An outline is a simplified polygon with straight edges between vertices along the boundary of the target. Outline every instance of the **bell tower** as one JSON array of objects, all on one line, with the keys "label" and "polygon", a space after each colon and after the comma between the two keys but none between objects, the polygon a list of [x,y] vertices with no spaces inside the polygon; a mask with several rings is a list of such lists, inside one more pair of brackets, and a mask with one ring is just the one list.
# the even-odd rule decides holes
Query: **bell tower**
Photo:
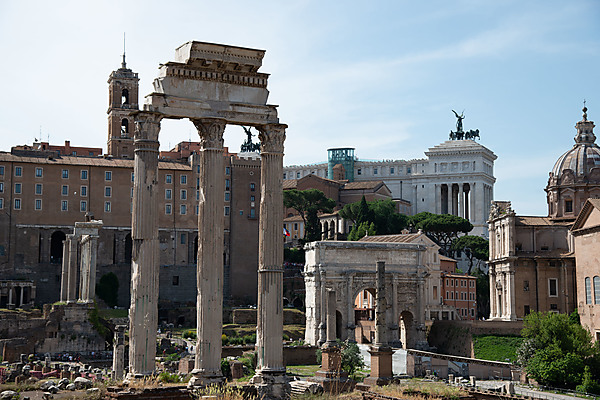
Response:
[{"label": "bell tower", "polygon": [[133,158],[134,150],[133,140],[134,136],[134,120],[132,114],[138,110],[138,104],[139,82],[138,74],[127,68],[124,53],[121,68],[111,73],[108,80],[109,88],[108,129],[107,153],[115,158]]}]

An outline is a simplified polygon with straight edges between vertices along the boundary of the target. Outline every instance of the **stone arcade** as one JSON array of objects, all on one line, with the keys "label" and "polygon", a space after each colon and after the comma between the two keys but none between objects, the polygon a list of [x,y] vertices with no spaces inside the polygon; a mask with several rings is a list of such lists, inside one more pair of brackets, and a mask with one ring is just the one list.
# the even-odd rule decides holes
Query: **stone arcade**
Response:
[{"label": "stone arcade", "polygon": [[154,92],[147,96],[143,110],[135,114],[135,150],[132,228],[133,249],[132,260],[132,287],[130,313],[130,340],[129,377],[151,374],[154,370],[158,291],[158,187],[157,176],[160,122],[164,118],[188,118],[194,123],[200,137],[199,187],[197,289],[197,319],[198,337],[195,365],[190,386],[201,386],[224,381],[220,370],[223,285],[223,208],[224,197],[223,134],[227,124],[253,126],[258,130],[261,143],[261,199],[260,210],[257,344],[258,358],[257,373],[253,380],[261,397],[282,397],[289,391],[283,363],[283,307],[282,303],[283,249],[280,242],[283,219],[282,185],[284,140],[286,125],[279,123],[276,106],[268,105],[267,74],[258,72],[265,51],[193,41],[186,43],[176,50],[175,61],[161,64],[159,76],[154,82]]},{"label": "stone arcade", "polygon": [[[347,339],[355,341],[355,318],[354,301],[358,294],[365,290],[374,290],[376,286],[375,259],[386,263],[385,285],[388,296],[389,306],[386,311],[387,331],[380,340],[395,346],[401,345],[406,348],[422,348],[427,346],[425,339],[425,289],[429,275],[424,262],[427,249],[426,245],[411,243],[382,243],[325,241],[307,244],[306,263],[304,273],[306,289],[306,342],[313,345],[321,344],[325,342],[327,313],[335,313],[337,337],[343,340]],[[336,295],[336,307],[326,308],[327,290],[333,290]]]}]

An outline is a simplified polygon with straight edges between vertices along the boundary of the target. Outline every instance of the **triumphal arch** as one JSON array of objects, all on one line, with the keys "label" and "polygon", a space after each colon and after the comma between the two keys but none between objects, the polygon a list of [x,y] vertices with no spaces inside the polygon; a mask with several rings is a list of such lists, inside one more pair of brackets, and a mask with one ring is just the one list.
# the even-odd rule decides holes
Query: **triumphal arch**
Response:
[{"label": "triumphal arch", "polygon": [[[354,341],[356,337],[357,318],[361,318],[360,310],[355,309],[356,300],[362,292],[369,291],[374,295],[376,286],[376,261],[385,261],[385,286],[388,307],[386,311],[387,331],[386,342],[398,347],[411,348],[423,348],[427,346],[425,331],[426,288],[430,274],[426,265],[427,248],[424,244],[410,243],[358,242],[338,241],[322,241],[306,244],[306,262],[303,274],[305,279],[306,297],[306,329],[305,338],[308,343],[315,345],[323,343],[326,337],[327,313],[331,312],[336,321],[336,334],[339,339]],[[335,309],[328,310],[325,306],[328,292],[335,292]]]},{"label": "triumphal arch", "polygon": [[224,188],[223,134],[227,124],[253,126],[258,130],[261,143],[261,195],[259,231],[258,321],[257,332],[258,367],[254,381],[258,386],[275,382],[286,372],[283,363],[283,316],[282,312],[283,250],[281,235],[283,220],[283,204],[282,193],[283,155],[286,125],[279,123],[276,106],[267,104],[268,92],[267,87],[268,75],[259,71],[266,51],[193,41],[176,48],[175,60],[161,65],[159,75],[153,83],[154,91],[147,96],[143,109],[135,114],[135,150],[132,234],[133,245],[130,320],[130,346],[129,373],[131,377],[153,373],[156,349],[159,251],[158,226],[158,164],[160,123],[163,118],[189,119],[197,129],[200,139],[198,227],[197,308],[198,339],[195,364],[191,385],[205,385],[222,381],[220,366],[221,350],[223,282]]}]

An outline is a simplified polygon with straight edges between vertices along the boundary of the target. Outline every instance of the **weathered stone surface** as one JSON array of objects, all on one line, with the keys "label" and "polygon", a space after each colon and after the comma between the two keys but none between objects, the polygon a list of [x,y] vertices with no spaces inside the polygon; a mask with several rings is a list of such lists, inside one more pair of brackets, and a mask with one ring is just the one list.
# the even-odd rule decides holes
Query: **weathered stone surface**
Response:
[{"label": "weathered stone surface", "polygon": [[84,389],[89,388],[93,385],[92,381],[86,378],[82,377],[77,377],[76,379],[75,377],[74,383],[77,389]]}]

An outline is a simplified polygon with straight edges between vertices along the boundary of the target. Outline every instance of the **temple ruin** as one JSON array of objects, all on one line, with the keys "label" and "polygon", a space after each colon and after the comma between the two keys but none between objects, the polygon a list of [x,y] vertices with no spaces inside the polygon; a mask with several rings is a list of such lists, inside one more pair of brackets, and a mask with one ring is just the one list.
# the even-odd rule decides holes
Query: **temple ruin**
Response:
[{"label": "temple ruin", "polygon": [[287,126],[279,122],[276,105],[268,105],[267,74],[259,72],[266,51],[194,41],[186,43],[176,49],[175,60],[161,65],[159,75],[154,82],[154,92],[148,95],[142,111],[135,113],[135,150],[132,225],[132,284],[131,293],[129,378],[152,374],[155,368],[158,289],[158,158],[160,123],[162,119],[190,119],[198,131],[201,144],[198,168],[199,184],[197,276],[197,325],[198,337],[194,370],[190,386],[203,386],[224,381],[220,368],[221,350],[223,283],[223,207],[224,197],[223,134],[227,124],[251,126],[258,130],[261,144],[261,202],[260,207],[257,346],[258,358],[257,373],[252,381],[257,387],[261,397],[282,397],[289,391],[283,363],[283,306],[282,302],[283,260],[283,247],[280,242],[283,219],[282,182],[285,133]]}]

